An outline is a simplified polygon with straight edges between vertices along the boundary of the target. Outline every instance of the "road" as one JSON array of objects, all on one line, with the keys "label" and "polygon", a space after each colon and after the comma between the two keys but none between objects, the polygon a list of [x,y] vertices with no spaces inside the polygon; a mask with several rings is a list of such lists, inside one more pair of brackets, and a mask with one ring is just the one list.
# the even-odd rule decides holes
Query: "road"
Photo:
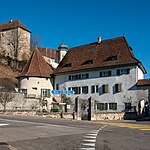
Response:
[{"label": "road", "polygon": [[6,116],[0,115],[0,150],[150,150],[150,122],[113,122],[107,121],[109,122],[91,121],[93,122],[87,121],[79,121],[59,119],[54,119],[38,117],[24,117],[10,116]]}]

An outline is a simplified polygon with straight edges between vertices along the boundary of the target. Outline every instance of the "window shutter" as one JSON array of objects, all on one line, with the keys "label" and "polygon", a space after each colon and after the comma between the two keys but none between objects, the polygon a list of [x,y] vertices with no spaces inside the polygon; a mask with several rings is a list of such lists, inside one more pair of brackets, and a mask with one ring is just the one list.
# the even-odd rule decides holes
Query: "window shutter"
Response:
[{"label": "window shutter", "polygon": [[104,90],[106,94],[108,91],[108,85],[104,85]]},{"label": "window shutter", "polygon": [[111,71],[109,71],[108,74],[108,76],[111,76]]},{"label": "window shutter", "polygon": [[48,89],[48,97],[50,97],[50,89]]},{"label": "window shutter", "polygon": [[130,74],[130,68],[127,68],[127,74]]},{"label": "window shutter", "polygon": [[121,92],[121,84],[118,84],[118,92]]},{"label": "window shutter", "polygon": [[71,80],[71,75],[69,75],[69,80]]},{"label": "window shutter", "polygon": [[117,75],[120,75],[120,70],[118,68],[117,73]]},{"label": "window shutter", "polygon": [[102,72],[100,72],[100,77],[102,77]]}]

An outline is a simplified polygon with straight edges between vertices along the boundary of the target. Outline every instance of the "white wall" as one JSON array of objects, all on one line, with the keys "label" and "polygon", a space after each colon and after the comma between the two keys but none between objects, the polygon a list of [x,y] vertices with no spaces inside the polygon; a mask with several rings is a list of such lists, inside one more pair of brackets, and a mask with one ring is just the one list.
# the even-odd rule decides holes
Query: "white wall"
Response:
[{"label": "white wall", "polygon": [[[40,96],[41,94],[41,89],[49,89],[53,90],[53,88],[52,84],[50,80],[50,78],[46,78],[34,77],[24,77],[26,78],[21,78],[20,81],[20,85],[19,89],[27,89],[27,93],[28,95],[31,94],[36,94],[36,96]],[[37,88],[37,90],[36,90],[32,88]]]},{"label": "white wall", "polygon": [[144,79],[144,75],[142,71],[138,66],[137,69],[137,80],[142,79]]},{"label": "white wall", "polygon": [[[134,66],[130,67],[126,67],[131,69],[130,72],[130,74],[117,76],[116,74],[116,70],[121,68],[110,69],[106,69],[112,71],[112,76],[108,77],[99,77],[100,71],[106,71],[104,70],[99,70],[95,71],[83,72],[76,73],[76,74],[89,73],[89,79],[81,80],[69,81],[69,75],[75,75],[75,73],[73,74],[60,75],[56,75],[55,82],[55,88],[57,83],[58,84],[59,84],[61,90],[63,89],[67,89],[68,91],[68,87],[76,87],[89,86],[89,93],[87,94],[73,95],[69,96],[74,100],[78,95],[81,99],[87,99],[90,97],[91,97],[97,101],[99,102],[103,102],[107,103],[116,102],[118,105],[118,111],[123,110],[124,104],[124,102],[127,102],[132,100],[132,103],[136,103],[136,94],[134,90],[132,89],[135,89],[136,79],[136,69],[138,69]],[[109,86],[109,92],[104,94],[97,93],[91,94],[91,86],[94,85],[98,85],[100,90],[100,87],[104,84],[108,84]],[[121,83],[122,85],[122,92],[118,93],[114,93],[113,90],[113,86],[118,83]]]}]

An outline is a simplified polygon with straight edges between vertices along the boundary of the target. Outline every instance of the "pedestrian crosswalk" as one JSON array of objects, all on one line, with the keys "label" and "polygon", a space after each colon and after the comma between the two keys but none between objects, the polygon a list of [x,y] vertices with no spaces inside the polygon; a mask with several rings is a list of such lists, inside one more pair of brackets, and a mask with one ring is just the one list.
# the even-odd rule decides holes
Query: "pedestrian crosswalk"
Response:
[{"label": "pedestrian crosswalk", "polygon": [[99,129],[100,130],[95,130],[89,131],[88,132],[84,137],[83,135],[83,140],[79,149],[80,150],[95,150],[96,140],[96,138],[99,132],[101,130],[108,125],[104,125],[104,126]]},{"label": "pedestrian crosswalk", "polygon": [[6,126],[10,124],[0,123],[0,128],[2,126]]}]

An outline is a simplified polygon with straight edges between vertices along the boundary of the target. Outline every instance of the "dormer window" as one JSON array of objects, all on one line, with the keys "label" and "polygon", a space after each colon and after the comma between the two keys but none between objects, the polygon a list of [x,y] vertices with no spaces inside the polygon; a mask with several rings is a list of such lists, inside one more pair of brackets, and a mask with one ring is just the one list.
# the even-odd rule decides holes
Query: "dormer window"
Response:
[{"label": "dormer window", "polygon": [[106,59],[106,61],[114,61],[118,59],[117,56],[118,55],[113,55],[115,56],[111,56]]},{"label": "dormer window", "polygon": [[67,63],[69,64],[66,64],[62,67],[71,67],[71,63]]},{"label": "dormer window", "polygon": [[117,60],[117,56],[112,56],[111,59],[112,61]]},{"label": "dormer window", "polygon": [[87,60],[82,64],[84,65],[89,64],[93,64],[93,60]]}]

